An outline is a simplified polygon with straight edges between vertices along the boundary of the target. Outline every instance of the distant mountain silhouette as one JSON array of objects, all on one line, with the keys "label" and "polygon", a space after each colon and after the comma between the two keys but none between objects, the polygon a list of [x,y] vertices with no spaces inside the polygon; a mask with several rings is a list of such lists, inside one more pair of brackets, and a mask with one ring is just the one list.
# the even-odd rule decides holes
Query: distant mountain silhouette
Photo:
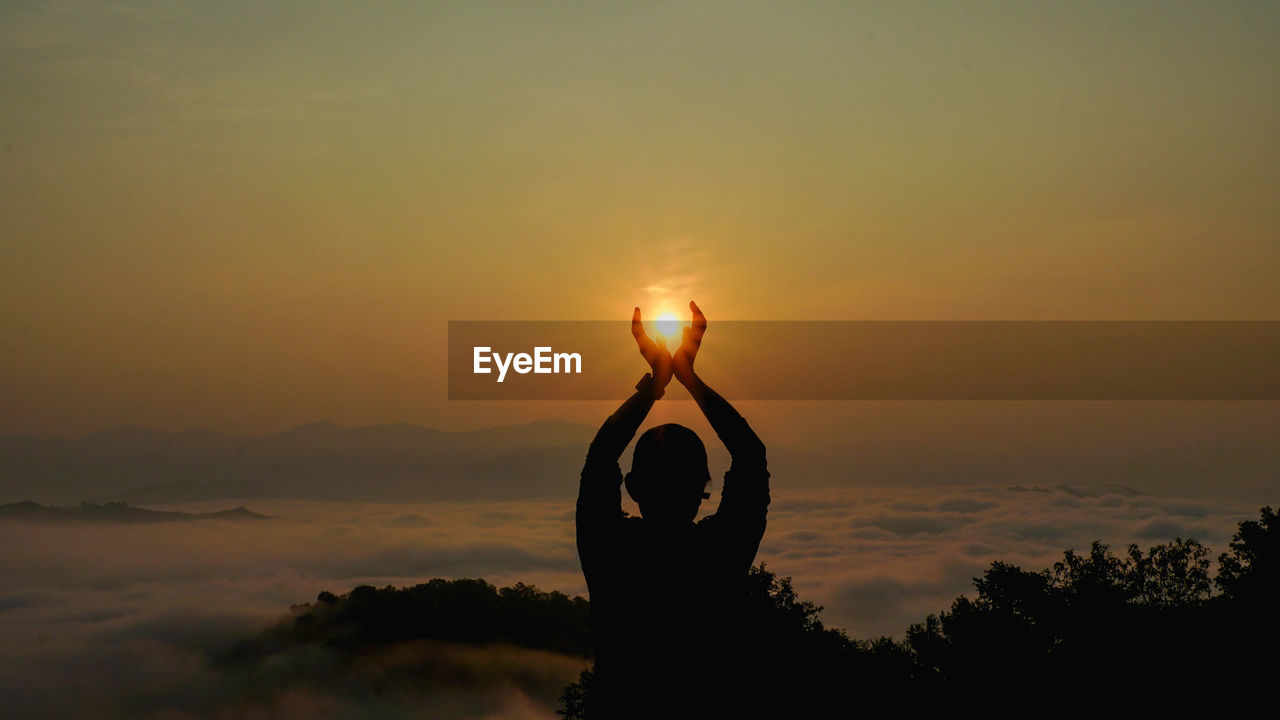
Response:
[{"label": "distant mountain silhouette", "polygon": [[119,502],[102,504],[84,503],[78,506],[52,507],[29,501],[0,504],[0,521],[23,521],[27,522],[127,524],[207,520],[213,519],[224,520],[247,521],[271,519],[269,516],[253,512],[242,506],[226,510],[202,513],[191,513],[176,511],[161,511],[135,507]]},{"label": "distant mountain silhouette", "polygon": [[43,439],[19,436],[0,436],[0,501],[29,499],[65,505],[88,497],[96,501],[125,501],[142,504],[238,498],[286,498],[344,500],[518,499],[569,494],[575,487],[564,479],[572,476],[595,429],[566,421],[545,421],[455,433],[407,424],[344,427],[331,423],[314,423],[259,437],[239,436],[200,430],[172,433],[137,427],[110,428],[78,438]]}]

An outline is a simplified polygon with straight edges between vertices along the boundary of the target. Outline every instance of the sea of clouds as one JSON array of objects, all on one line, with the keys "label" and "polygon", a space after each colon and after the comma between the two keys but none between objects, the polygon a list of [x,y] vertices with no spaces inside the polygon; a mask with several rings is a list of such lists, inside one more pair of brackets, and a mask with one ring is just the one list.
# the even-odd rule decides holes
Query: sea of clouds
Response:
[{"label": "sea of clouds", "polygon": [[[290,657],[267,678],[248,678],[215,662],[233,646],[280,619],[294,603],[311,601],[322,589],[342,594],[358,584],[409,585],[434,577],[480,577],[500,586],[520,581],[573,594],[586,594],[574,547],[572,499],[543,501],[407,504],[252,501],[249,508],[276,519],[252,522],[211,521],[106,526],[5,523],[0,529],[0,691],[9,717],[185,718],[202,717],[338,718],[361,717],[553,718],[559,689],[583,668],[583,660],[536,652],[420,644],[361,661],[342,683],[316,683],[318,658]],[[1240,521],[1257,517],[1257,506],[1241,500],[1160,497],[1115,486],[998,487],[826,488],[775,491],[759,559],[780,575],[791,576],[801,597],[824,605],[824,619],[858,637],[902,635],[909,624],[948,607],[994,559],[1038,569],[1051,565],[1066,548],[1085,549],[1096,538],[1122,551],[1129,542],[1145,547],[1176,537],[1195,537],[1221,553]],[[463,681],[409,688],[384,681],[405,666],[450,667]],[[236,504],[221,501],[166,507],[205,512]]]}]

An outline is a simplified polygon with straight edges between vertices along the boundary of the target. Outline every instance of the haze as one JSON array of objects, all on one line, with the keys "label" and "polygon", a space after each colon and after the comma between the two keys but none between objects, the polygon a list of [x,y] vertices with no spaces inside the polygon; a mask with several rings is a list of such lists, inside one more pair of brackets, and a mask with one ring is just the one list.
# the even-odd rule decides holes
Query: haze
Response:
[{"label": "haze", "polygon": [[[448,320],[618,320],[618,353],[635,353],[624,325],[636,305],[651,319],[696,300],[711,320],[699,365],[712,374],[720,320],[1280,320],[1280,2],[654,3],[416,3],[13,0],[0,4],[0,545],[0,695],[15,718],[554,718],[558,689],[576,677],[584,659],[474,648],[454,658],[396,646],[408,667],[444,668],[421,687],[386,691],[374,664],[322,685],[314,670],[334,656],[301,652],[271,666],[257,693],[221,659],[318,592],[464,576],[584,593],[573,534],[573,498],[587,441],[617,402],[450,402],[445,398]],[[773,503],[759,557],[854,637],[894,634],[944,608],[995,560],[1037,570],[1097,539],[1122,550],[1192,536],[1223,552],[1240,523],[1275,501],[1280,468],[1280,402],[756,402],[737,405],[768,446]],[[685,422],[708,441],[715,504],[728,459],[692,403],[660,400],[646,423]],[[541,677],[536,693],[511,682]]]},{"label": "haze", "polygon": [[1280,312],[1278,219],[1280,12],[1273,3],[977,4],[935,7],[889,3],[610,5],[395,4],[360,10],[344,3],[17,3],[0,8],[0,218],[0,433],[70,436],[121,424],[261,433],[321,419],[348,425],[404,421],[457,429],[548,417],[595,423],[604,406],[472,405],[445,402],[444,339],[448,319],[625,319],[635,304],[657,313],[695,298],[714,319],[1275,319]]}]

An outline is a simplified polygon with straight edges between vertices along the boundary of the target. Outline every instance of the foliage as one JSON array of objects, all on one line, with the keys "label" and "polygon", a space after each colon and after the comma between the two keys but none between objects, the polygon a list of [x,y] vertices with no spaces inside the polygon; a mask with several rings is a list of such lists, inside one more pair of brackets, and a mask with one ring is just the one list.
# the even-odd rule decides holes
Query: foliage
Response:
[{"label": "foliage", "polygon": [[1230,551],[1219,556],[1219,572],[1215,582],[1225,596],[1241,600],[1274,603],[1277,598],[1277,589],[1280,578],[1280,516],[1269,506],[1262,508],[1260,520],[1243,522],[1229,545]]},{"label": "foliage", "polygon": [[[956,702],[993,702],[1005,708],[1021,696],[1053,697],[1056,707],[1093,702],[1113,694],[1160,689],[1143,703],[1177,703],[1183,682],[1222,687],[1264,687],[1272,665],[1257,660],[1280,640],[1273,618],[1280,561],[1280,517],[1268,506],[1258,520],[1242,522],[1211,580],[1208,548],[1195,540],[1178,538],[1143,550],[1132,544],[1120,555],[1096,540],[1085,553],[1069,550],[1050,568],[1034,571],[995,561],[974,583],[976,595],[956,597],[949,609],[910,626],[903,642],[886,637],[861,641],[823,623],[820,606],[800,598],[789,580],[759,565],[750,571],[741,623],[753,672],[733,684],[760,715],[810,717],[858,698],[863,710],[954,707]],[[373,649],[423,639],[474,645],[510,645],[586,658],[590,653],[587,600],[520,584],[500,589],[480,579],[434,580],[408,588],[359,586],[343,596],[323,591],[314,602],[293,607],[292,615],[254,640],[239,645],[227,661],[257,662],[285,648],[316,645],[345,658]],[[594,676],[589,670],[561,693],[562,717],[585,720]]]},{"label": "foliage", "polygon": [[[976,597],[957,597],[949,609],[910,627],[904,643],[888,638],[857,640],[822,624],[819,606],[798,598],[789,580],[759,567],[750,573],[752,617],[743,630],[763,638],[758,659],[762,670],[756,682],[741,685],[759,698],[760,716],[816,716],[821,708],[846,707],[855,696],[863,709],[952,709],[959,703],[987,705],[996,712],[1027,700],[1052,698],[1056,708],[1095,706],[1106,700],[1147,707],[1187,707],[1190,686],[1244,687],[1268,681],[1271,664],[1261,660],[1257,650],[1275,647],[1277,632],[1271,618],[1280,563],[1280,519],[1269,507],[1262,510],[1261,520],[1242,522],[1211,583],[1209,549],[1196,540],[1177,538],[1145,550],[1131,544],[1122,556],[1096,540],[1085,554],[1069,550],[1050,568],[1033,572],[1008,563],[994,562],[974,583]],[[585,720],[591,673],[564,690],[562,715],[572,720]],[[1215,583],[1223,594],[1211,595]]]},{"label": "foliage", "polygon": [[1216,583],[1225,593],[1212,596],[1207,547],[1195,540],[1178,538],[1142,551],[1134,545],[1121,557],[1096,540],[1085,555],[1068,550],[1052,568],[1035,573],[997,561],[975,582],[976,598],[958,597],[949,610],[910,627],[906,641],[921,670],[937,679],[944,695],[973,696],[1015,688],[1024,693],[1045,693],[1069,685],[1074,691],[1065,699],[1079,702],[1102,691],[1098,678],[1125,678],[1130,687],[1166,685],[1196,666],[1197,682],[1236,683],[1262,667],[1251,662],[1254,650],[1274,643],[1275,628],[1259,601],[1275,588],[1280,526],[1270,508],[1263,508],[1261,521],[1243,522],[1231,545],[1231,553],[1222,555]]},{"label": "foliage", "polygon": [[348,654],[367,648],[412,640],[427,639],[474,645],[503,644],[585,657],[590,650],[587,626],[588,603],[583,597],[571,597],[559,592],[546,592],[522,583],[500,589],[479,579],[435,580],[407,588],[359,586],[343,596],[321,591],[314,603],[293,606],[291,618],[275,626],[255,640],[238,646],[232,659],[253,659],[294,644],[316,644]]}]

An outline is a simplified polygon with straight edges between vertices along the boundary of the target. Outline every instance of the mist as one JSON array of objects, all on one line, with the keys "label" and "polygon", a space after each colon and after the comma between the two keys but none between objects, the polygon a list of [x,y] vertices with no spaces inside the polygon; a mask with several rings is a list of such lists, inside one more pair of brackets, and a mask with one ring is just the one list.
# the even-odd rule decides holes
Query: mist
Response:
[{"label": "mist", "polygon": [[[572,500],[401,503],[243,500],[252,510],[273,518],[248,522],[221,520],[123,525],[0,523],[0,542],[10,549],[0,560],[0,691],[19,716],[79,717],[90,711],[97,717],[406,717],[418,712],[458,718],[553,717],[558,691],[585,666],[583,659],[512,650],[415,645],[399,656],[370,658],[336,686],[314,687],[308,663],[325,663],[325,657],[293,657],[268,684],[238,675],[217,662],[236,645],[286,616],[290,605],[313,600],[320,591],[346,592],[357,584],[409,586],[433,577],[479,577],[500,586],[520,581],[573,594],[586,594],[573,543]],[[993,559],[1041,567],[1097,538],[1120,549],[1132,541],[1144,547],[1176,537],[1195,537],[1221,552],[1238,522],[1255,514],[1256,506],[1246,501],[1151,495],[1116,485],[781,489],[774,491],[769,527],[758,559],[774,572],[792,577],[799,595],[824,606],[823,619],[857,637],[902,636],[908,624],[947,607]],[[475,678],[464,686],[379,687],[367,678],[409,663]],[[220,500],[155,507],[199,513],[226,507]]]}]

